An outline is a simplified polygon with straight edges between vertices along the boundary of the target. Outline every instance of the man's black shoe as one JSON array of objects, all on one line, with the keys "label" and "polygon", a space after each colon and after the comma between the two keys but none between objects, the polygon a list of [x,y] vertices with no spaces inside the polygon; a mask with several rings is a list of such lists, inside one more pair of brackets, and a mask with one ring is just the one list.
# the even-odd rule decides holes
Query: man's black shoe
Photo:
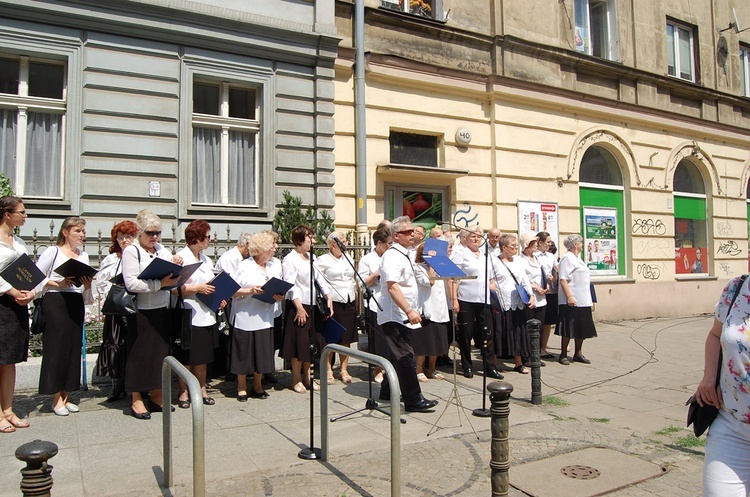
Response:
[{"label": "man's black shoe", "polygon": [[499,379],[504,379],[504,376],[495,369],[491,369],[487,370],[486,375],[488,378]]},{"label": "man's black shoe", "polygon": [[463,374],[465,378],[469,379],[473,378],[474,375],[472,369],[470,368],[464,368],[463,373]]},{"label": "man's black shoe", "polygon": [[438,402],[434,400],[429,400],[423,399],[415,404],[407,405],[405,407],[406,412],[428,412],[432,411],[435,406],[436,406]]}]

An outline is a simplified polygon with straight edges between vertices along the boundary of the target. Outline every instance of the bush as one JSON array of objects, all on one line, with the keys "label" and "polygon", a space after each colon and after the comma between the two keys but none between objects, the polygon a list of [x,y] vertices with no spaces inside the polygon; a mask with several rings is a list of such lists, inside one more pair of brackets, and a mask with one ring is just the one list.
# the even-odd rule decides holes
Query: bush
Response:
[{"label": "bush", "polygon": [[279,234],[281,238],[281,242],[287,244],[291,244],[291,233],[294,228],[301,224],[305,224],[311,227],[318,243],[323,242],[328,235],[335,229],[335,225],[327,210],[322,210],[318,216],[313,206],[307,206],[303,212],[302,201],[300,197],[293,196],[288,190],[283,192],[284,201],[283,205],[278,209],[274,217],[273,224],[273,230]]}]

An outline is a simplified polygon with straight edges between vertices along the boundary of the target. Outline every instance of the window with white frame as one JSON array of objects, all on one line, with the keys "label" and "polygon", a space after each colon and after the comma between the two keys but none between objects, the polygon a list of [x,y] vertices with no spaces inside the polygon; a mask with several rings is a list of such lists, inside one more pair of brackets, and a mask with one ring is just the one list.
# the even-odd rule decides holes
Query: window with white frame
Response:
[{"label": "window with white frame", "polygon": [[62,197],[62,184],[66,98],[66,67],[64,62],[44,60],[25,56],[12,56],[0,55],[0,172],[10,179],[11,186],[17,195],[25,197]]},{"label": "window with white frame", "polygon": [[576,21],[575,36],[575,51],[610,60],[619,60],[618,36],[616,12],[616,2],[612,0],[575,0],[575,17]]},{"label": "window with white frame", "polygon": [[442,0],[380,0],[380,6],[384,8],[438,20],[444,20],[444,15],[442,9]]},{"label": "window with white frame", "polygon": [[668,75],[689,81],[696,82],[696,72],[697,62],[695,48],[695,31],[694,27],[668,20],[667,23],[667,41]]},{"label": "window with white frame", "polygon": [[741,94],[746,97],[750,97],[750,46],[740,45],[740,56],[741,78]]},{"label": "window with white frame", "polygon": [[196,79],[193,84],[192,128],[193,132],[192,177],[192,203],[246,206],[258,206],[259,185],[258,168],[260,124],[257,92],[255,88],[230,83]]}]

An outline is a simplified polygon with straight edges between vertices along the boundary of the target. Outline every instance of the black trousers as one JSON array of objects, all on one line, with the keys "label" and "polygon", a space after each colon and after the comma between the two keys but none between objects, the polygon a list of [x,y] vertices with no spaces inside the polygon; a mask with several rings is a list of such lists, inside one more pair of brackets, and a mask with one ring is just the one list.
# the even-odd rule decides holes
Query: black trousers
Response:
[{"label": "black trousers", "polygon": [[[456,338],[460,351],[463,370],[472,367],[471,350],[471,339],[480,348],[483,360],[488,370],[496,369],[496,358],[495,353],[492,314],[490,306],[482,303],[459,301],[459,311],[457,317],[457,328]],[[486,346],[482,345],[486,338]]]},{"label": "black trousers", "polygon": [[[389,322],[381,325],[386,344],[388,348],[387,354],[381,354],[392,363],[397,375],[404,405],[413,405],[422,400],[421,389],[417,378],[415,361],[409,335],[410,329],[396,322]],[[390,386],[386,375],[381,385],[380,398],[390,397]]]}]

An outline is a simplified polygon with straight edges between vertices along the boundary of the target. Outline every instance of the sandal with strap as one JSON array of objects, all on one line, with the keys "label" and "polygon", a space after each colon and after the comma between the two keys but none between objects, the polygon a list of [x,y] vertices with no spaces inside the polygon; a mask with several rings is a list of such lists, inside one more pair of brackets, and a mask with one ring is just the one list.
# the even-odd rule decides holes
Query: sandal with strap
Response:
[{"label": "sandal with strap", "polygon": [[514,367],[514,371],[515,371],[521,374],[527,374],[529,373],[528,369],[524,366],[523,365],[519,365]]},{"label": "sandal with strap", "polygon": [[292,388],[296,393],[304,394],[306,391],[306,389],[302,382],[297,382],[299,383],[294,384]]},{"label": "sandal with strap", "polygon": [[435,379],[440,380],[445,379],[444,375],[437,371],[427,371],[426,375],[428,379]]},{"label": "sandal with strap", "polygon": [[332,371],[329,371],[327,377],[327,384],[330,385],[334,384],[335,383],[335,379]]},{"label": "sandal with strap", "polygon": [[423,373],[418,373],[417,376],[418,381],[421,382],[426,382],[428,381],[428,377]]},{"label": "sandal with strap", "polygon": [[9,418],[6,418],[9,423],[15,428],[20,429],[22,429],[30,427],[30,423],[26,421],[24,421],[19,418],[14,414]]},{"label": "sandal with strap", "polygon": [[352,382],[352,378],[349,374],[348,371],[345,370],[340,372],[341,381],[348,384]]},{"label": "sandal with strap", "polygon": [[12,433],[16,431],[16,428],[10,422],[6,420],[8,424],[4,426],[0,426],[0,433]]}]

